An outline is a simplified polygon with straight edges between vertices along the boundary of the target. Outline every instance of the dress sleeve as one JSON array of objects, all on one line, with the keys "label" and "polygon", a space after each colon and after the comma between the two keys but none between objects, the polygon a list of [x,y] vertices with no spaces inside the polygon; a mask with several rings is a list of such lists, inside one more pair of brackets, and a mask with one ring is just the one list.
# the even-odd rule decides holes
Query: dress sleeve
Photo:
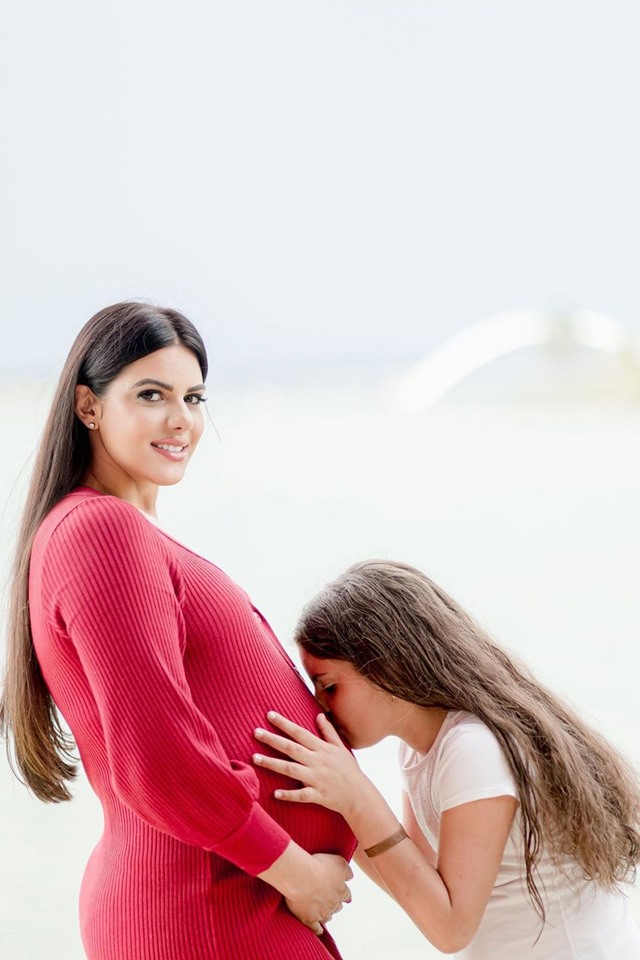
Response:
[{"label": "dress sleeve", "polygon": [[185,843],[216,852],[255,876],[268,867],[283,853],[291,838],[258,804],[258,778],[249,765],[230,762],[212,725],[194,704],[183,667],[185,627],[181,604],[183,585],[180,572],[162,538],[134,507],[114,497],[105,496],[85,501],[63,519],[49,541],[45,559],[58,629],[63,630],[73,644],[93,695],[104,734],[111,785],[121,801],[151,826]]},{"label": "dress sleeve", "polygon": [[479,721],[454,726],[445,736],[434,772],[433,781],[433,796],[439,814],[455,806],[476,800],[506,795],[518,798],[515,782],[498,740],[489,728]]}]

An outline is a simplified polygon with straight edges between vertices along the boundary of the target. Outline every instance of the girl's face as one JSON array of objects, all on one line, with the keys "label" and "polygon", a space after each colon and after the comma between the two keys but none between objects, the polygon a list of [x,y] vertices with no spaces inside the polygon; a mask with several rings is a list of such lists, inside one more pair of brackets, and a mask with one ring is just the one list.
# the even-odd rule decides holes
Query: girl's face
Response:
[{"label": "girl's face", "polygon": [[181,480],[203,431],[203,396],[205,388],[199,363],[194,353],[179,344],[160,349],[126,366],[110,384],[101,398],[94,405],[95,417],[80,413],[80,403],[75,406],[85,423],[93,419],[97,428],[89,431],[92,443],[92,457],[91,472],[107,481],[114,489],[134,487],[143,490],[156,486],[173,485]]},{"label": "girl's face", "polygon": [[390,735],[400,735],[399,724],[399,709],[401,702],[369,681],[359,673],[352,663],[340,660],[319,659],[301,649],[302,664],[313,682],[317,699],[323,709],[330,717],[343,739],[355,750],[373,745]]}]

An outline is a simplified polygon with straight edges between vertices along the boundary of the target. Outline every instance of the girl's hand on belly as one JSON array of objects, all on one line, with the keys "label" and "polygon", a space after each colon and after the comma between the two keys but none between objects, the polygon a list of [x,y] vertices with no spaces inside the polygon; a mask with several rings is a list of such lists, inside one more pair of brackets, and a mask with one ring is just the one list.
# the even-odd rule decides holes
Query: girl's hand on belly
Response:
[{"label": "girl's hand on belly", "polygon": [[288,760],[254,753],[253,760],[257,765],[306,784],[303,788],[288,790],[276,790],[274,796],[278,799],[302,803],[315,803],[342,814],[348,822],[371,791],[376,790],[360,769],[354,757],[344,745],[338,734],[324,714],[319,714],[316,720],[322,739],[300,726],[278,714],[271,712],[266,716],[270,723],[284,732],[286,737],[258,728],[254,734],[257,739],[271,748],[285,755]]}]

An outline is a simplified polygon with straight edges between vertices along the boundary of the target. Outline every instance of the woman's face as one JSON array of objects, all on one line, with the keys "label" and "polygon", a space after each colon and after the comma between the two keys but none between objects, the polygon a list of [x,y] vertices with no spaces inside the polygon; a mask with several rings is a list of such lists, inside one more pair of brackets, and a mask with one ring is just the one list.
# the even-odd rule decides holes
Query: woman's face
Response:
[{"label": "woman's face", "polygon": [[340,660],[320,659],[301,649],[302,664],[313,682],[317,699],[323,710],[327,713],[342,737],[354,750],[374,745],[387,736],[397,734],[397,701],[388,693],[369,681],[359,673],[352,663]]},{"label": "woman's face", "polygon": [[81,415],[84,422],[91,420],[97,425],[90,433],[92,442],[92,473],[117,488],[119,484],[142,490],[155,486],[173,485],[181,480],[203,431],[203,397],[205,389],[199,363],[194,353],[181,345],[173,345],[158,350],[126,366],[110,384],[95,406],[96,416]]}]

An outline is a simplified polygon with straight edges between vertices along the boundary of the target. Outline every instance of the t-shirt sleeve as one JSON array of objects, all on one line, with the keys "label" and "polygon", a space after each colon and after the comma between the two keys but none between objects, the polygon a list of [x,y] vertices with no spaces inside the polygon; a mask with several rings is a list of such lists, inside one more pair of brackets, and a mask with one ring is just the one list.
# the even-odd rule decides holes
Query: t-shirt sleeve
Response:
[{"label": "t-shirt sleeve", "polygon": [[481,723],[461,723],[454,727],[445,735],[434,771],[432,793],[435,805],[439,813],[456,806],[476,800],[506,795],[518,797],[514,779],[498,740],[489,728]]},{"label": "t-shirt sleeve", "polygon": [[151,826],[179,840],[218,853],[251,874],[258,874],[271,865],[283,852],[291,838],[258,804],[258,779],[251,766],[230,761],[213,726],[194,703],[185,673],[182,656],[185,639],[185,624],[182,611],[183,585],[180,571],[158,532],[130,504],[106,496],[83,502],[62,520],[47,544],[43,567],[56,625],[72,643],[94,699],[105,740],[109,779],[120,800]]}]

